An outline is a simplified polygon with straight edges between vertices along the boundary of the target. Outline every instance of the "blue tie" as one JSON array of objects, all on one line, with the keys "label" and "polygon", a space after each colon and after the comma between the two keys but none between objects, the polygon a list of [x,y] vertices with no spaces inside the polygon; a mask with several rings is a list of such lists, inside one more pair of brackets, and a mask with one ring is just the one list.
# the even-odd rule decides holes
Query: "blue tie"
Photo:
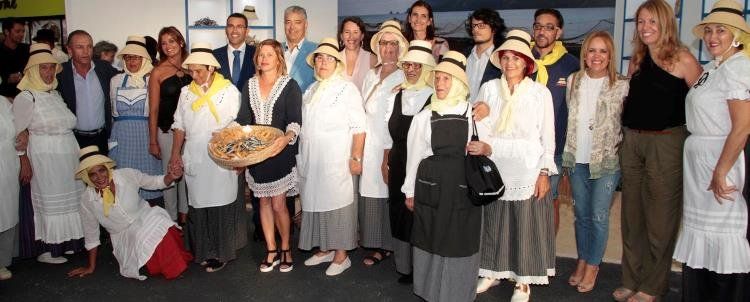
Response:
[{"label": "blue tie", "polygon": [[232,82],[236,85],[234,86],[239,86],[239,81],[241,69],[240,57],[241,51],[239,50],[234,50],[233,53],[234,57],[232,67],[231,73],[232,77]]}]

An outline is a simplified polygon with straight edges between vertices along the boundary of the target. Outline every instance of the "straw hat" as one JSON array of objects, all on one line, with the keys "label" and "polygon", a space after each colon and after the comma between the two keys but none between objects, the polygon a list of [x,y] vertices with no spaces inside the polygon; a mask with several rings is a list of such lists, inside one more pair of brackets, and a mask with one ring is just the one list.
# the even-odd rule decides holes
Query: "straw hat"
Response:
[{"label": "straw hat", "polygon": [[213,66],[218,69],[220,68],[220,64],[213,55],[212,45],[209,43],[198,42],[191,44],[191,53],[182,64],[182,68],[188,68],[188,65],[195,64]]},{"label": "straw hat", "polygon": [[426,82],[431,84],[434,83],[434,78],[435,72],[439,72],[437,71],[448,73],[462,82],[468,87],[469,86],[465,69],[466,69],[467,58],[462,54],[456,51],[447,51],[440,60],[440,61],[434,69],[430,73]]},{"label": "straw hat", "polygon": [[408,52],[399,60],[398,64],[399,68],[403,69],[402,64],[404,62],[411,62],[418,63],[432,67],[434,67],[436,64],[434,57],[432,54],[430,42],[423,40],[412,40],[409,44]]},{"label": "straw hat", "polygon": [[739,29],[750,35],[750,28],[745,21],[743,12],[742,5],[733,0],[718,0],[712,7],[710,12],[699,24],[694,27],[692,32],[696,37],[701,38],[703,37],[704,26],[707,24],[714,23],[728,25]]},{"label": "straw hat", "polygon": [[242,14],[249,20],[257,20],[258,18],[255,7],[252,5],[246,5],[243,10]]},{"label": "straw hat", "polygon": [[517,29],[513,29],[507,33],[505,42],[492,53],[490,60],[493,65],[499,69],[501,69],[499,54],[501,51],[508,50],[512,50],[521,54],[528,58],[534,65],[533,72],[537,71],[537,67],[535,59],[531,51],[531,36],[525,31]]},{"label": "straw hat", "polygon": [[98,146],[93,145],[80,149],[79,156],[79,165],[75,173],[76,178],[81,178],[83,174],[90,168],[99,165],[104,165],[112,169],[115,165],[114,161],[108,157],[100,153]]},{"label": "straw hat", "polygon": [[34,66],[47,63],[52,63],[56,64],[56,73],[62,72],[62,67],[59,63],[53,56],[49,45],[45,43],[33,43],[30,47],[29,54],[29,58],[24,70],[25,71]]},{"label": "straw hat", "polygon": [[379,42],[383,34],[387,33],[391,33],[396,35],[399,45],[400,52],[399,54],[399,58],[403,57],[407,50],[409,44],[406,38],[403,36],[400,22],[396,20],[387,20],[381,24],[378,32],[374,34],[370,41],[370,45],[372,50],[377,54],[379,53]]},{"label": "straw hat", "polygon": [[120,52],[117,56],[118,59],[122,60],[123,55],[134,55],[142,57],[146,59],[150,59],[151,58],[146,49],[146,42],[144,36],[129,36],[125,46]]},{"label": "straw hat", "polygon": [[338,44],[338,40],[334,38],[323,38],[320,42],[315,50],[306,57],[307,63],[312,67],[314,67],[314,58],[315,54],[320,53],[326,54],[336,58],[336,61],[343,62],[344,60],[339,51]]}]

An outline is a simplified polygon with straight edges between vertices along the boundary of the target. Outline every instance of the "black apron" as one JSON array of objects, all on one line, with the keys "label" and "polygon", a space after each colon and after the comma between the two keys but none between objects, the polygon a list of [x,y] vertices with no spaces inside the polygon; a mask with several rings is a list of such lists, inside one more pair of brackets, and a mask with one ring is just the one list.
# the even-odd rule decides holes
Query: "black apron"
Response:
[{"label": "black apron", "polygon": [[[413,116],[404,115],[402,109],[402,95],[403,89],[396,94],[392,115],[388,122],[389,133],[393,141],[391,149],[389,153],[388,162],[389,171],[388,180],[390,221],[391,227],[391,235],[395,238],[405,242],[409,242],[411,238],[411,231],[413,220],[413,213],[405,205],[405,194],[401,192],[401,188],[405,180],[407,152],[407,137]],[[422,108],[423,110],[430,102],[430,95]]]},{"label": "black apron", "polygon": [[425,251],[445,257],[466,257],[478,253],[479,247],[481,220],[481,207],[474,206],[468,198],[464,166],[469,124],[466,114],[448,114],[441,116],[432,111],[431,122],[431,146],[433,154],[420,162],[415,183],[415,193],[414,220],[412,230],[412,244]]}]

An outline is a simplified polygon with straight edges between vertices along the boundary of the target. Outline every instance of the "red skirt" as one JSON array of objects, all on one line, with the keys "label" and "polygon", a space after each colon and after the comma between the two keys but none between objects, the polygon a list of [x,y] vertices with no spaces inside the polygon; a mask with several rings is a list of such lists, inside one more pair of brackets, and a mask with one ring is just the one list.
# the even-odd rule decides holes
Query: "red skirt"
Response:
[{"label": "red skirt", "polygon": [[146,264],[149,274],[154,275],[162,274],[167,279],[173,279],[181,275],[187,269],[188,265],[193,258],[192,254],[185,250],[181,231],[176,226],[172,226],[165,235]]}]

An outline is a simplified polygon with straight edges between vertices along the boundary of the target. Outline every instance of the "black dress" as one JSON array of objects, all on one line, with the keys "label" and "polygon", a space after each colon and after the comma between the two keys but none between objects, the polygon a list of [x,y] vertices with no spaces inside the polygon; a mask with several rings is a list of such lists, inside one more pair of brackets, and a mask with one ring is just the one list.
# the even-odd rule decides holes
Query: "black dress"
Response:
[{"label": "black dress", "polygon": [[164,80],[161,84],[160,91],[159,113],[157,119],[157,126],[165,133],[169,131],[174,121],[174,114],[177,107],[180,94],[182,88],[192,82],[192,77],[186,74],[180,77],[176,74]]},{"label": "black dress", "polygon": [[[388,160],[389,173],[388,177],[389,203],[389,209],[391,229],[391,235],[395,238],[405,242],[409,242],[411,238],[411,232],[413,220],[413,213],[405,205],[405,194],[400,190],[405,180],[407,152],[407,137],[413,116],[403,115],[402,104],[402,98],[403,90],[400,90],[395,97],[393,111],[388,122],[389,133],[393,141]],[[430,95],[422,108],[423,110],[430,102]]]},{"label": "black dress", "polygon": [[[242,89],[241,103],[236,121],[242,125],[268,125],[279,129],[285,133],[290,130],[299,133],[301,126],[301,107],[302,93],[297,83],[289,75],[279,77],[270,92],[267,100],[261,100],[258,77],[252,77]],[[277,155],[257,164],[248,167],[247,181],[255,197],[272,197],[285,192],[289,197],[297,194],[296,181],[297,183],[296,161],[295,157],[298,151],[298,144],[295,140]]]}]

